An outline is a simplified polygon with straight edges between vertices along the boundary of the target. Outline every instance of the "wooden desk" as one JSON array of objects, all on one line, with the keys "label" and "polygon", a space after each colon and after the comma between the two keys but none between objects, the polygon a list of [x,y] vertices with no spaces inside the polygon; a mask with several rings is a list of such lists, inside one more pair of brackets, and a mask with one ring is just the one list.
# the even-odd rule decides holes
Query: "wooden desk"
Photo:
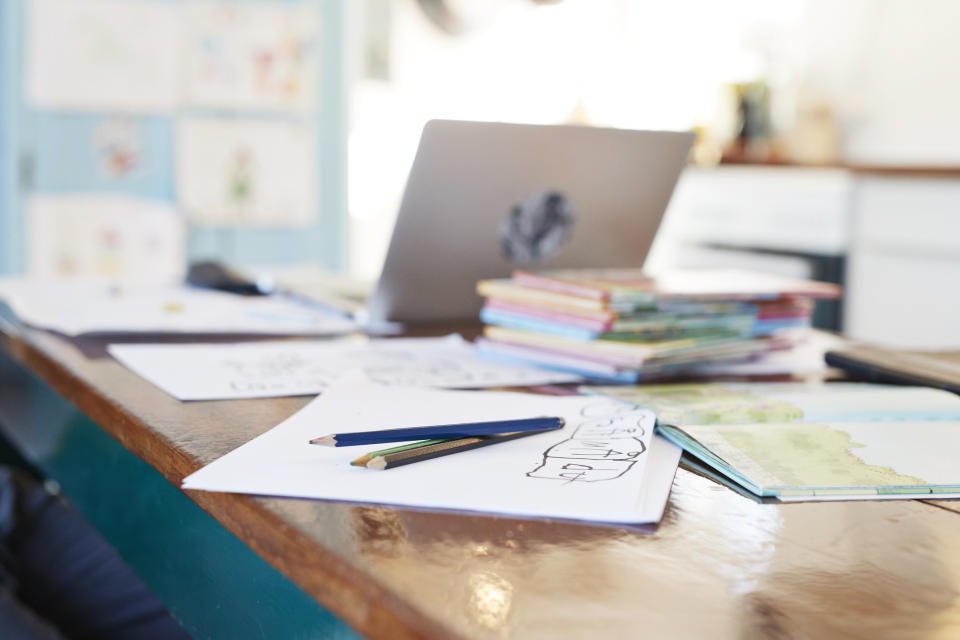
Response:
[{"label": "wooden desk", "polygon": [[[818,638],[835,637],[960,638],[960,503],[899,501],[780,505],[758,504],[687,471],[679,470],[665,516],[658,527],[631,529],[464,515],[424,513],[402,509],[188,491],[204,515],[176,489],[186,475],[283,420],[306,403],[308,398],[180,403],[107,358],[88,357],[65,339],[0,321],[0,417],[8,436],[62,486],[197,637],[346,637],[351,635],[326,609],[360,633],[375,638],[636,638]],[[128,450],[146,462],[117,462]],[[179,503],[169,514],[162,505]]]}]

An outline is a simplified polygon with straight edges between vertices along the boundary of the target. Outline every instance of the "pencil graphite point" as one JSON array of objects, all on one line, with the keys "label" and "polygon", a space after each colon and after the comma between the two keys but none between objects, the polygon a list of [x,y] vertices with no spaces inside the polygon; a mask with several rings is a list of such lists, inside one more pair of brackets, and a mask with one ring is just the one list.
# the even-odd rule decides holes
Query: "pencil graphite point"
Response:
[{"label": "pencil graphite point", "polygon": [[318,437],[310,440],[309,444],[315,445],[328,446],[336,446],[336,436],[332,435],[328,435],[326,436]]},{"label": "pencil graphite point", "polygon": [[361,467],[365,467],[373,457],[369,453],[351,461],[350,464],[352,466]]}]

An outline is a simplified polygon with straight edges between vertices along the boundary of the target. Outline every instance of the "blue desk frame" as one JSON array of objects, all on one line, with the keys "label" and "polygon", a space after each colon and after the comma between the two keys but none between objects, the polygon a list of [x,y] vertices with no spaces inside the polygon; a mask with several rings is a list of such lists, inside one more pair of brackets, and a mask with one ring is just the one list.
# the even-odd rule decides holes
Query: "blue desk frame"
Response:
[{"label": "blue desk frame", "polygon": [[146,463],[136,457],[70,403],[0,349],[0,429],[16,450],[49,478],[59,483],[62,491],[112,545],[193,636],[199,638],[328,638],[337,640],[358,638],[355,633],[246,546]]}]

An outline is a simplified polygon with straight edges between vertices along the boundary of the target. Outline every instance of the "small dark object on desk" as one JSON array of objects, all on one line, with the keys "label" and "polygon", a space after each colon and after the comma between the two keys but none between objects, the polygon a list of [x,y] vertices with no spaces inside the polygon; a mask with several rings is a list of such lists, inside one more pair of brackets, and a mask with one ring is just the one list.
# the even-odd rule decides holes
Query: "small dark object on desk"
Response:
[{"label": "small dark object on desk", "polygon": [[873,382],[927,386],[941,389],[960,394],[960,351],[908,351],[887,349],[863,345],[858,345],[844,350],[828,351],[825,356],[826,364],[843,370],[852,378]]},{"label": "small dark object on desk", "polygon": [[259,295],[267,295],[273,292],[271,288],[249,279],[218,262],[208,261],[200,261],[190,265],[186,279],[187,284],[197,287],[222,291],[235,294],[252,296]]}]

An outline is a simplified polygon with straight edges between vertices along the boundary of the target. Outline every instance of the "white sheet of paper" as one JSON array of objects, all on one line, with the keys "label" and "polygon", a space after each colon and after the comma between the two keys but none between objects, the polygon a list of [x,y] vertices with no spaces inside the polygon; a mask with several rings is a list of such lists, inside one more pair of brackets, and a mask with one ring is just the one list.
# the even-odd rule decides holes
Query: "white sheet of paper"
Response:
[{"label": "white sheet of paper", "polygon": [[175,3],[153,2],[129,2],[125,0],[33,0],[27,3],[26,76],[25,80],[27,99],[31,105],[46,109],[111,111],[164,113],[173,111],[180,103],[181,87],[179,7]]},{"label": "white sheet of paper", "polygon": [[232,344],[115,344],[108,346],[110,354],[139,375],[180,400],[203,400],[286,396],[319,394],[346,371],[358,367],[373,381],[383,384],[459,388],[532,385],[579,381],[577,376],[522,366],[507,365],[483,359],[458,334],[442,338],[405,338],[365,341],[348,340],[328,341],[278,341]]},{"label": "white sheet of paper", "polygon": [[0,279],[0,299],[8,303],[16,315],[27,324],[71,335],[94,333],[191,333],[289,335],[329,335],[346,333],[357,329],[357,325],[341,316],[272,297],[249,297],[167,284],[119,284],[96,280],[48,280],[29,278],[9,277]]},{"label": "white sheet of paper", "polygon": [[191,220],[208,225],[235,225],[306,226],[313,221],[318,212],[316,140],[315,126],[307,120],[295,122],[249,119],[227,119],[184,117],[177,124],[176,180],[179,199]]},{"label": "white sheet of paper", "polygon": [[[456,391],[378,385],[353,372],[339,379],[323,394],[281,424],[184,479],[183,488],[405,506],[618,523],[643,523],[659,521],[676,466],[677,451],[657,445],[658,463],[649,465],[655,416],[652,412],[610,399],[579,396],[560,397],[508,392]],[[351,467],[349,461],[367,452],[393,445],[331,448],[307,444],[310,439],[319,435],[389,428],[534,417],[546,415],[563,416],[568,423],[562,430],[539,434],[504,443],[382,471]],[[655,478],[647,478],[647,467],[657,470]]]},{"label": "white sheet of paper", "polygon": [[65,195],[39,195],[31,197],[27,202],[28,222],[29,269],[31,274],[42,277],[107,276],[136,276],[154,280],[182,278],[185,261],[185,243],[186,231],[183,219],[169,203],[127,196],[103,194],[69,194]]},{"label": "white sheet of paper", "polygon": [[316,102],[319,55],[319,38],[318,9],[306,3],[290,3],[286,5],[274,3],[190,2],[183,7],[185,30],[184,81],[186,100],[190,106],[217,109],[290,110],[312,108]]}]

